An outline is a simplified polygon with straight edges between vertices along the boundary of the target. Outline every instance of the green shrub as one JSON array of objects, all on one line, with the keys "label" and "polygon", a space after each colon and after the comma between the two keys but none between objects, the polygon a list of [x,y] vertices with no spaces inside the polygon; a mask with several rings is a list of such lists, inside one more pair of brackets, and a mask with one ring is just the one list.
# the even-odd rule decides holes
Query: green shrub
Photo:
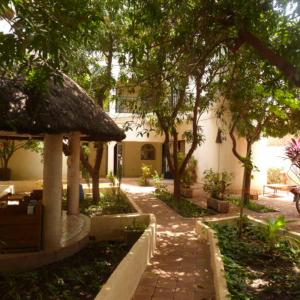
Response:
[{"label": "green shrub", "polygon": [[285,235],[282,234],[282,230],[286,228],[287,223],[291,222],[292,221],[287,221],[283,215],[279,215],[276,219],[270,219],[267,221],[267,225],[265,228],[265,238],[268,245],[269,252],[273,252],[275,248],[279,243],[280,241],[284,241],[288,242],[291,246],[295,248],[299,248],[300,242],[300,240],[298,240],[289,236]]},{"label": "green shrub", "polygon": [[[257,203],[253,201],[249,201],[249,202],[245,204],[245,207],[250,210],[257,212],[264,213],[272,212],[276,212],[276,210],[270,207],[266,206],[262,204]],[[229,198],[228,200],[232,203],[238,206],[240,206],[241,201],[240,198]]]},{"label": "green shrub", "polygon": [[287,176],[284,170],[285,169],[279,168],[269,168],[267,171],[267,183],[270,184],[285,184],[287,180]]},{"label": "green shrub", "polygon": [[184,198],[179,199],[181,200],[176,200],[173,196],[172,194],[165,190],[165,191],[156,192],[155,194],[157,198],[166,203],[169,207],[173,209],[179,214],[184,217],[190,218],[191,217],[199,217],[207,215],[213,215],[217,213],[212,210],[203,208]]},{"label": "green shrub", "polygon": [[101,242],[91,243],[77,253],[69,257],[62,260],[31,271],[13,272],[4,272],[0,273],[0,283],[1,299],[12,300],[25,299],[94,299],[103,285],[131,248],[123,242],[116,242]]},{"label": "green shrub", "polygon": [[[224,264],[228,288],[233,300],[248,299],[300,299],[299,278],[299,250],[293,248],[283,240],[279,240],[274,252],[269,251],[269,242],[266,237],[266,231],[269,231],[265,227],[251,223],[251,221],[245,221],[242,238],[238,238],[239,229],[236,223],[230,224],[207,224],[217,232],[220,248]],[[272,237],[276,230],[271,229]],[[256,284],[261,281],[261,285]],[[277,225],[274,227],[282,227]]]},{"label": "green shrub", "polygon": [[139,184],[142,186],[149,186],[150,183],[149,180],[151,177],[151,167],[147,165],[143,164],[142,163],[141,172],[142,170],[142,175],[139,179]]},{"label": "green shrub", "polygon": [[114,172],[110,171],[107,176],[106,176],[109,181],[114,188],[116,184],[116,178],[113,173]]},{"label": "green shrub", "polygon": [[[197,166],[197,160],[192,156],[188,162],[185,169],[183,176],[181,177],[181,181],[184,185],[188,185],[189,186],[194,184],[197,180],[197,174],[196,170]],[[185,155],[181,152],[179,152],[178,157],[178,161],[179,165],[181,165],[184,159]]]},{"label": "green shrub", "polygon": [[81,212],[82,212],[90,216],[100,214],[113,214],[130,213],[134,211],[132,209],[128,202],[127,198],[125,194],[121,192],[120,195],[115,193],[113,190],[109,191],[105,192],[106,193],[101,193],[100,197],[100,201],[96,205],[92,205],[92,198],[86,198],[81,205]]},{"label": "green shrub", "polygon": [[163,175],[159,175],[157,171],[155,170],[153,175],[152,176],[154,187],[156,188],[156,192],[161,192],[166,191],[166,185],[162,182],[163,178]]},{"label": "green shrub", "polygon": [[231,184],[231,180],[233,179],[233,174],[229,172],[225,171],[221,172],[222,173],[215,172],[211,169],[204,171],[203,184],[203,190],[206,192],[210,193],[210,194],[213,198],[220,199],[224,199],[226,193],[228,189]]}]

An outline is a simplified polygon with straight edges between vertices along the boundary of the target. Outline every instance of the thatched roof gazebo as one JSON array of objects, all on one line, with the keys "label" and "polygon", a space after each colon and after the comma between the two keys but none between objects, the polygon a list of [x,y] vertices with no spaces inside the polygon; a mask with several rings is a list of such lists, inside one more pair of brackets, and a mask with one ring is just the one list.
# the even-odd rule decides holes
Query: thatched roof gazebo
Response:
[{"label": "thatched roof gazebo", "polygon": [[[44,86],[32,86],[22,78],[8,79],[0,79],[0,130],[10,132],[9,136],[14,135],[20,138],[20,134],[29,134],[33,136],[42,136],[45,134],[66,134],[72,132],[80,132],[83,138],[89,140],[111,141],[112,140],[119,141],[125,138],[125,134],[114,122],[88,95],[80,86],[67,76],[63,74],[55,84],[54,80],[49,80]],[[6,133],[1,133],[2,137]]]},{"label": "thatched roof gazebo", "polygon": [[79,214],[79,187],[80,173],[79,169],[80,157],[80,139],[99,141],[120,141],[125,138],[125,134],[103,110],[89,97],[85,91],[66,75],[62,74],[55,80],[53,78],[38,86],[21,77],[12,79],[0,78],[0,138],[17,139],[44,139],[43,199],[44,211],[44,249],[54,249],[59,247],[61,232],[61,210],[62,188],[62,156],[63,138],[68,136],[71,146],[71,153],[69,157],[68,174],[68,190],[71,203],[69,214]]}]

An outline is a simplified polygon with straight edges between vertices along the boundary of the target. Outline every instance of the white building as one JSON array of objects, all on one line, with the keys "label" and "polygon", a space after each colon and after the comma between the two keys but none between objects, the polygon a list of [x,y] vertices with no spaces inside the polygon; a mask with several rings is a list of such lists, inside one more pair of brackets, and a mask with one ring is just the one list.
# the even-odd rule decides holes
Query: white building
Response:
[{"label": "white building", "polygon": [[[152,169],[163,175],[167,178],[170,177],[163,147],[164,137],[150,132],[149,136],[138,134],[141,130],[139,122],[126,108],[122,108],[117,102],[110,102],[109,114],[120,127],[123,127],[125,123],[133,120],[133,124],[130,130],[126,132],[126,138],[120,143],[113,142],[107,143],[103,156],[100,173],[102,178],[106,176],[110,171],[116,173],[118,162],[118,157],[122,156],[123,166],[123,177],[140,177],[142,164],[150,165]],[[242,185],[243,168],[240,162],[236,159],[232,153],[232,143],[228,134],[225,134],[225,140],[220,144],[216,143],[216,138],[218,130],[218,121],[212,110],[202,116],[200,120],[200,124],[203,128],[203,132],[205,136],[205,142],[193,153],[198,162],[198,183],[201,184],[202,175],[204,170],[211,168],[215,171],[221,171],[225,170],[234,174],[231,190],[236,193],[240,192]],[[270,147],[267,139],[263,139],[254,145],[254,151],[253,155],[255,164],[259,170],[253,173],[252,188],[252,192],[261,192],[264,184],[267,184],[267,169],[276,167],[288,169],[288,162],[283,159],[283,147],[275,146]],[[41,157],[37,154],[21,148],[11,159],[9,166],[12,170],[12,180],[16,180],[25,182],[29,180],[39,180],[42,178],[43,166]],[[182,136],[183,132],[188,129],[189,125],[185,123],[179,130],[179,149],[182,151],[188,151],[189,145]],[[245,143],[242,139],[238,139],[238,148],[239,152],[244,153],[245,147]],[[67,175],[66,157],[63,157],[63,179],[66,179]],[[90,143],[91,151],[90,159],[93,160],[94,154],[92,143]]]}]

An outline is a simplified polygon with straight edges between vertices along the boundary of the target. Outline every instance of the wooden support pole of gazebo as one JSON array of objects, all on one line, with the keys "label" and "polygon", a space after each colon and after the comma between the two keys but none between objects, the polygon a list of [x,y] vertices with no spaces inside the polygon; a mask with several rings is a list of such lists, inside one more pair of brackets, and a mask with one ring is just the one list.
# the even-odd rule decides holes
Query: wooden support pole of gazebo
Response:
[{"label": "wooden support pole of gazebo", "polygon": [[62,225],[62,134],[45,134],[44,139],[44,159],[43,182],[43,193],[44,215],[44,250],[50,250],[59,248],[61,236]]}]

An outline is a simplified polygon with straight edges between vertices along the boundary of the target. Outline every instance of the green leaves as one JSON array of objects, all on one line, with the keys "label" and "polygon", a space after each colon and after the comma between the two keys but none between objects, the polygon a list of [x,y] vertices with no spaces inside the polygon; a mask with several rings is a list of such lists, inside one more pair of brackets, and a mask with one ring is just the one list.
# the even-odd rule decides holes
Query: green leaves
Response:
[{"label": "green leaves", "polygon": [[[244,229],[243,239],[238,239],[238,229],[235,223],[231,224],[209,224],[217,233],[219,241],[219,245],[223,259],[228,287],[231,294],[231,299],[262,299],[283,298],[296,299],[300,296],[299,283],[299,274],[296,269],[299,268],[299,250],[292,249],[287,243],[280,241],[274,252],[269,252],[264,233],[265,229],[248,221]],[[282,226],[282,220],[280,217],[280,227]]]},{"label": "green leaves", "polygon": [[39,300],[46,299],[93,299],[97,294],[110,275],[126,254],[128,253],[129,247],[123,243],[117,242],[102,242],[100,243],[92,243],[83,249],[78,253],[66,259],[43,267],[33,271],[14,273],[5,272],[0,274],[0,287],[2,299],[35,299]]},{"label": "green leaves", "polygon": [[228,173],[230,172],[225,171],[218,173],[219,172],[214,172],[212,169],[208,169],[203,172],[204,177],[203,178],[203,189],[205,192],[209,192],[212,197],[223,200],[224,199],[226,195],[225,194],[231,184],[231,182],[233,178],[233,173]]},{"label": "green leaves", "polygon": [[84,42],[85,37],[84,35],[88,30],[91,25],[90,20],[93,13],[90,9],[89,0],[79,1],[75,0],[67,1],[49,1],[45,0],[39,1],[32,1],[29,3],[25,0],[12,0],[1,3],[0,10],[0,15],[8,20],[7,15],[12,6],[14,11],[14,18],[9,18],[12,29],[10,34],[0,34],[0,59],[1,71],[6,70],[14,66],[27,65],[40,62],[46,62],[52,67],[56,69],[62,67],[65,63],[66,52],[71,50],[74,41]]},{"label": "green leaves", "polygon": [[300,240],[292,237],[282,231],[286,228],[287,223],[293,222],[291,221],[286,221],[285,217],[284,215],[280,215],[275,219],[270,219],[267,221],[267,225],[265,229],[265,236],[269,251],[273,252],[275,248],[281,240],[282,241],[287,241],[291,246],[292,247],[300,249]]}]

